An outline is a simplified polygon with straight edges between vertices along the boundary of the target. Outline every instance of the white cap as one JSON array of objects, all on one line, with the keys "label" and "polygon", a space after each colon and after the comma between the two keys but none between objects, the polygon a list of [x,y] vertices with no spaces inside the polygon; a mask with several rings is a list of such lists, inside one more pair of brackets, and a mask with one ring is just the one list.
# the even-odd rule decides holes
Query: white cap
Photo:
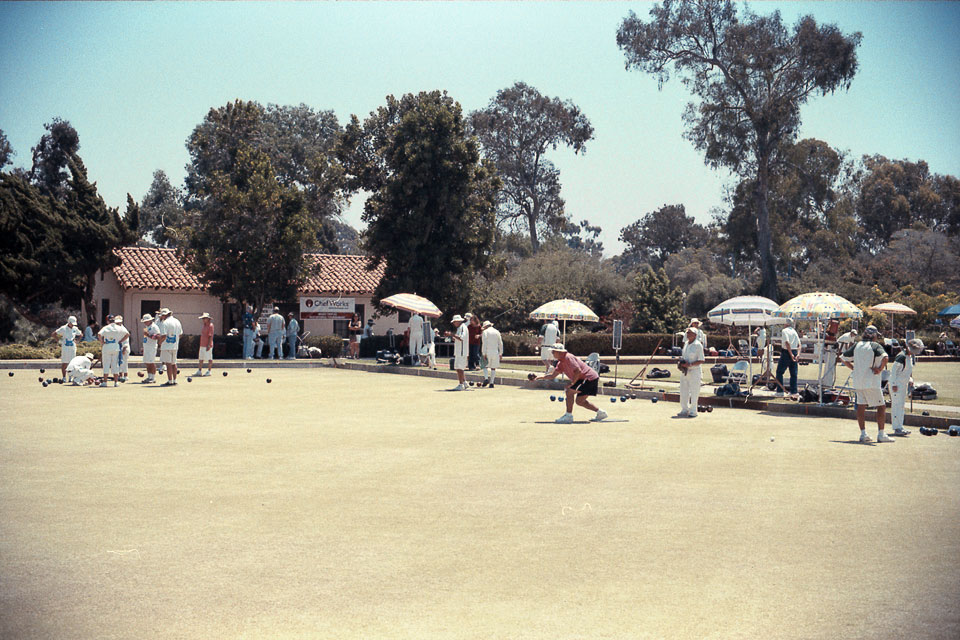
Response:
[{"label": "white cap", "polygon": [[122,315],[116,315],[115,317],[114,315],[113,323],[116,324],[122,324],[123,320],[123,319]]},{"label": "white cap", "polygon": [[71,324],[75,325],[77,324],[77,320],[76,316],[70,315],[67,320],[67,324]]},{"label": "white cap", "polygon": [[456,313],[451,320],[451,322],[462,322],[465,320],[464,319],[461,315],[457,314]]}]

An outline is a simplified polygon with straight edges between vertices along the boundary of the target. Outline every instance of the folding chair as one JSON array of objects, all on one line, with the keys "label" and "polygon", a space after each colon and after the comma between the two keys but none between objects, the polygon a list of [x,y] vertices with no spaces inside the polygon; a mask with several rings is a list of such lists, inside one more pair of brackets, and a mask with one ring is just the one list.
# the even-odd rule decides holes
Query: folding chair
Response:
[{"label": "folding chair", "polygon": [[593,352],[586,357],[585,363],[593,369],[598,372],[599,372],[600,357],[598,352]]},{"label": "folding chair", "polygon": [[730,370],[727,377],[727,382],[735,382],[740,385],[745,385],[747,382],[749,364],[747,360],[740,360],[733,365],[733,366]]}]

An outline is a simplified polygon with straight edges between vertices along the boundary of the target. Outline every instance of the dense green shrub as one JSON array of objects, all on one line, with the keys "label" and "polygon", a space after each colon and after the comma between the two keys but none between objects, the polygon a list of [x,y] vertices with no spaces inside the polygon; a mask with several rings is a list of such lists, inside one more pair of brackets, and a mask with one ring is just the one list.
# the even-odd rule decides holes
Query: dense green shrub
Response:
[{"label": "dense green shrub", "polygon": [[37,359],[48,359],[55,358],[59,359],[60,352],[59,348],[39,347],[16,343],[10,343],[12,344],[0,345],[0,360]]},{"label": "dense green shrub", "polygon": [[304,344],[309,347],[315,347],[320,348],[323,357],[338,357],[342,350],[343,339],[337,335],[310,335],[304,340]]}]

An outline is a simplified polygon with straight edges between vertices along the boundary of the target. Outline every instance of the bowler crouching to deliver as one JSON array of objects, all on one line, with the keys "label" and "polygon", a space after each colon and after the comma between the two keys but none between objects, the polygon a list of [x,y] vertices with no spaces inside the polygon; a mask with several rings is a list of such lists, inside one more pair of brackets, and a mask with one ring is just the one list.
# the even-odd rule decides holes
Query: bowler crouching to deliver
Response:
[{"label": "bowler crouching to deliver", "polygon": [[573,422],[573,416],[572,411],[574,403],[596,413],[592,421],[602,421],[608,417],[607,413],[595,406],[589,400],[589,396],[597,396],[599,374],[584,362],[566,350],[563,344],[558,343],[550,346],[553,358],[557,360],[557,365],[551,373],[531,378],[531,380],[551,380],[562,374],[566,375],[570,381],[566,388],[566,413],[554,421],[561,424],[569,424]]}]

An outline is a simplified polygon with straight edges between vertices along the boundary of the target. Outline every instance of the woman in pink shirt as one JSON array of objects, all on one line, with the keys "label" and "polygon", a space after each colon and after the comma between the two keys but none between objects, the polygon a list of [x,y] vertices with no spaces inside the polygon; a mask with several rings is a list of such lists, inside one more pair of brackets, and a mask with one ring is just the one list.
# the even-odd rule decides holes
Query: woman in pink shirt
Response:
[{"label": "woman in pink shirt", "polygon": [[566,375],[570,381],[565,390],[566,394],[566,413],[554,422],[568,425],[573,422],[572,410],[574,403],[596,413],[592,421],[601,421],[607,418],[607,413],[601,410],[589,401],[589,396],[597,396],[599,374],[587,364],[566,350],[562,344],[557,343],[550,347],[553,356],[558,363],[554,370],[548,375],[534,377],[533,380],[548,380],[553,379],[562,374]]},{"label": "woman in pink shirt", "polygon": [[[211,316],[206,312],[199,316],[203,323],[200,335],[198,362],[198,369],[193,376],[210,376],[212,367],[213,355],[213,344],[214,328]],[[202,373],[203,362],[207,361],[207,369],[206,373]]]}]

